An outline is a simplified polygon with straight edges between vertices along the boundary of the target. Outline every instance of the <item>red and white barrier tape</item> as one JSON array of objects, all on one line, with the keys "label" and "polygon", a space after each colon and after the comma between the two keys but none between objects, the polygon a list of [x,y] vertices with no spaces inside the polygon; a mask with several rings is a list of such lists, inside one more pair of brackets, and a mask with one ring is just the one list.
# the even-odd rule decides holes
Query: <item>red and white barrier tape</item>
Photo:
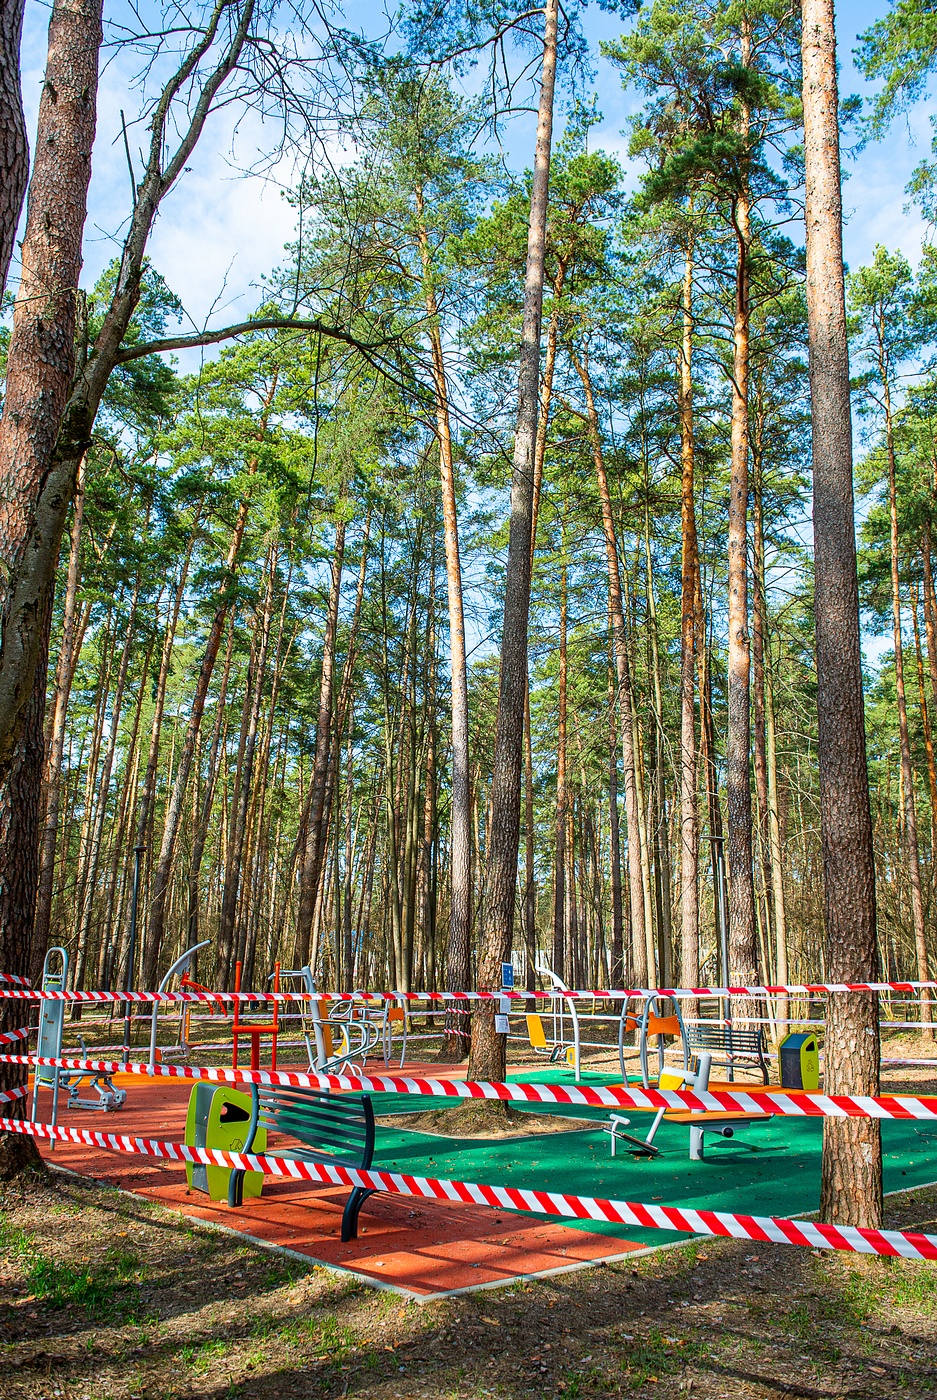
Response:
[{"label": "red and white barrier tape", "polygon": [[921,1121],[937,1119],[937,1097],[889,1096],[882,1097],[769,1092],[752,1085],[747,1092],[719,1090],[701,1092],[647,1089],[617,1085],[601,1087],[520,1082],[461,1081],[397,1076],[354,1076],[295,1071],[249,1070],[160,1064],[154,1065],[71,1058],[0,1055],[0,1063],[35,1065],[109,1074],[121,1073],[235,1084],[239,1083],[329,1089],[455,1099],[482,1099],[533,1104],[555,1104],[613,1108],[617,1107],[754,1113],[766,1116],[819,1117],[862,1117]]},{"label": "red and white barrier tape", "polygon": [[28,1085],[21,1085],[7,1091],[0,1091],[0,1103],[9,1103],[26,1096],[28,1089]]},{"label": "red and white barrier tape", "polygon": [[0,1130],[97,1147],[108,1151],[261,1172],[272,1175],[428,1199],[626,1225],[869,1254],[918,1259],[937,1259],[937,1235],[830,1225],[782,1218],[751,1216],[673,1206],[662,1206],[443,1179],[415,1177],[376,1170],[365,1170],[265,1155],[226,1152],[167,1142],[0,1118]]},{"label": "red and white barrier tape", "polygon": [[20,987],[27,988],[31,987],[30,979],[26,977],[0,972],[0,983],[4,983]]},{"label": "red and white barrier tape", "polygon": [[32,1030],[28,1027],[24,1027],[10,1032],[0,1033],[0,1044],[5,1044],[14,1043],[20,1040],[28,1038]]},{"label": "red and white barrier tape", "polygon": [[780,996],[806,997],[839,993],[910,991],[937,988],[937,981],[840,984],[794,984],[773,986],[595,990],[508,990],[445,992],[276,992],[268,991],[246,992],[173,992],[0,990],[0,998],[36,1001],[44,999],[88,1003],[127,1002],[149,1004],[174,1004],[190,1002],[234,1003],[238,1002],[281,1003],[294,1001],[407,1003],[425,1001],[445,1003],[450,1001],[485,1002],[504,998],[518,1002],[534,998],[544,1000],[632,999],[652,996],[673,999],[694,999],[706,997],[762,999]]}]

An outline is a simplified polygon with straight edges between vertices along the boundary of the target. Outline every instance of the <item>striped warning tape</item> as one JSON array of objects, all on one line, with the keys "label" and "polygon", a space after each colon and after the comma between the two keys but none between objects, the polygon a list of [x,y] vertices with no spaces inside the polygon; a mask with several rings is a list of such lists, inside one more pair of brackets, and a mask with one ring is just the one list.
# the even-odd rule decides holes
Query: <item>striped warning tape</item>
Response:
[{"label": "striped warning tape", "polygon": [[937,981],[919,982],[842,983],[836,984],[789,984],[744,987],[646,988],[578,990],[573,989],[453,991],[439,992],[393,990],[344,992],[260,991],[252,992],[196,991],[174,992],[28,989],[28,983],[20,990],[0,990],[0,999],[39,1000],[97,1003],[125,1002],[149,1004],[173,1004],[189,1002],[208,1002],[221,1003],[314,1001],[331,1002],[469,1002],[505,999],[522,1001],[532,998],[546,1000],[632,999],[652,996],[674,999],[694,999],[705,997],[762,999],[780,996],[808,997],[826,994],[899,991],[910,992],[937,987]]},{"label": "striped warning tape", "polygon": [[154,1065],[72,1058],[57,1058],[0,1054],[0,1063],[36,1065],[111,1074],[120,1073],[216,1082],[333,1089],[457,1099],[482,1099],[524,1103],[573,1105],[603,1108],[626,1107],[649,1110],[661,1108],[740,1112],[793,1117],[864,1117],[880,1119],[937,1120],[937,1097],[824,1095],[800,1091],[790,1094],[749,1085],[748,1090],[712,1090],[704,1092],[647,1089],[616,1085],[601,1087],[520,1082],[459,1081],[403,1076],[351,1076],[298,1071],[249,1070],[160,1064]]},{"label": "striped warning tape", "polygon": [[5,1044],[14,1043],[20,1040],[28,1038],[32,1030],[28,1027],[24,1027],[13,1031],[0,1033],[0,1044]]},{"label": "striped warning tape", "polygon": [[4,973],[0,972],[0,983],[4,983],[25,988],[31,988],[31,983],[29,978],[12,974]]},{"label": "striped warning tape", "polygon": [[7,1091],[0,1091],[0,1103],[9,1103],[26,1096],[28,1090],[26,1085],[22,1085]]},{"label": "striped warning tape", "polygon": [[574,1219],[602,1221],[636,1227],[651,1228],[912,1259],[937,1259],[937,1235],[832,1225],[774,1217],[762,1217],[681,1207],[654,1205],[435,1178],[425,1178],[375,1170],[364,1170],[289,1158],[197,1148],[183,1144],[0,1118],[0,1130],[95,1147],[113,1152],[256,1171],[287,1178],[464,1204],[476,1204]]}]

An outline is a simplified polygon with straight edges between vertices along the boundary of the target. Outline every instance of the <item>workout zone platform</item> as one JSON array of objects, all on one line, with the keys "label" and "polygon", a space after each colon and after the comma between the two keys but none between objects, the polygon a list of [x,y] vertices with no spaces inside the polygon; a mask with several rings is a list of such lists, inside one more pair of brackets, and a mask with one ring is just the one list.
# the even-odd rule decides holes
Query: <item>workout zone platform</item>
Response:
[{"label": "workout zone platform", "polygon": [[[40,1150],[51,1164],[152,1200],[191,1219],[202,1221],[416,1298],[432,1298],[580,1268],[690,1239],[687,1234],[579,1220],[563,1223],[552,1217],[385,1194],[370,1196],[361,1209],[358,1240],[341,1242],[341,1217],[349,1189],[266,1176],[262,1196],[234,1209],[187,1188],[184,1165],[75,1144],[39,1142]],[[655,1139],[659,1157],[637,1159],[621,1148],[612,1159],[609,1136],[600,1126],[609,1116],[600,1109],[538,1105],[534,1111],[582,1121],[573,1131],[494,1139],[460,1139],[378,1123],[373,1166],[378,1170],[658,1204],[762,1215],[797,1216],[818,1209],[822,1120],[775,1117],[731,1139],[707,1138],[704,1161],[690,1162],[686,1130],[665,1120]],[[60,1099],[59,1123],[63,1126],[182,1142],[192,1081],[116,1075],[128,1098],[119,1112],[95,1113],[68,1110]],[[885,1192],[921,1187],[937,1180],[937,1122],[882,1121]],[[432,1109],[427,1100],[392,1094],[371,1096],[377,1117]],[[516,1070],[509,1079],[573,1084],[573,1071],[555,1065]],[[464,1069],[408,1062],[403,1072],[409,1076],[462,1078]],[[631,1119],[631,1131],[643,1138],[651,1121],[645,1113],[622,1109]],[[620,1076],[583,1072],[582,1084],[620,1084]],[[45,1119],[50,1094],[40,1089],[39,1119]],[[267,1150],[275,1156],[278,1138],[271,1133]]]}]

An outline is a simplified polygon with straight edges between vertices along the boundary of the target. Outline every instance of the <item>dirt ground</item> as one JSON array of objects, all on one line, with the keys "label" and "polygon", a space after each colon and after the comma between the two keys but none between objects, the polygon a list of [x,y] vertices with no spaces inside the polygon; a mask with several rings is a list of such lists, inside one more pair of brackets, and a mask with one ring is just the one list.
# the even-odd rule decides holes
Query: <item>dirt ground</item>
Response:
[{"label": "dirt ground", "polygon": [[[642,1258],[494,1290],[418,1304],[258,1248],[118,1192],[51,1173],[46,1179],[6,1187],[0,1199],[0,1395],[3,1400],[284,1400],[288,1397],[449,1400],[473,1397],[624,1396],[717,1398],[824,1397],[860,1400],[937,1396],[937,1264],[867,1261],[741,1241],[693,1241]],[[937,1187],[888,1200],[888,1225],[937,1231]]]}]

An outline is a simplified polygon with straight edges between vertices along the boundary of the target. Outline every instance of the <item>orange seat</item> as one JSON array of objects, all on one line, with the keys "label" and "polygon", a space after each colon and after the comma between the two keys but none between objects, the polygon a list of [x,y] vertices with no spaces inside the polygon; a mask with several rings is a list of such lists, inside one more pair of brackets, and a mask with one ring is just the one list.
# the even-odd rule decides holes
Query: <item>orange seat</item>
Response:
[{"label": "orange seat", "polygon": [[667,1017],[658,1017],[653,1012],[648,1015],[647,1035],[667,1035],[677,1037],[681,1034],[679,1018],[675,1015]]}]

